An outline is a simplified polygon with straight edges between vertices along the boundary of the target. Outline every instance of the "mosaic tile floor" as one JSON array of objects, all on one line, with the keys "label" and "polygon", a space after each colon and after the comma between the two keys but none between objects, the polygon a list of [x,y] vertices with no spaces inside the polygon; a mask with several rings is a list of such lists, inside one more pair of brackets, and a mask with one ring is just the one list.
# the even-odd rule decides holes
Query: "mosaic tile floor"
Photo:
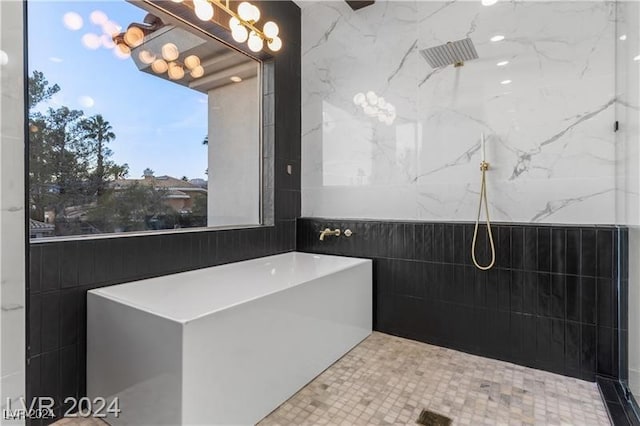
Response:
[{"label": "mosaic tile floor", "polygon": [[260,422],[260,426],[289,425],[369,425],[414,424],[423,408],[451,417],[454,425],[610,425],[608,418],[596,384],[495,360],[488,359],[460,352],[379,333],[373,334],[268,416]]},{"label": "mosaic tile floor", "polygon": [[[424,408],[451,418],[454,425],[609,425],[608,415],[595,384],[546,372],[374,332],[373,334],[260,422],[259,426],[346,425],[389,425],[394,424],[413,425]],[[55,425],[76,426],[104,426],[104,423],[89,419],[68,419],[59,420]]]}]

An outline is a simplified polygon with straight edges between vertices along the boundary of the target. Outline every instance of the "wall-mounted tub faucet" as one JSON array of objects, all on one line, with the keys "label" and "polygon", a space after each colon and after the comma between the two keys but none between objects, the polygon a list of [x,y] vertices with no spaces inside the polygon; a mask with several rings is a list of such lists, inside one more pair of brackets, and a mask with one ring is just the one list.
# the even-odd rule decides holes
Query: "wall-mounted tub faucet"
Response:
[{"label": "wall-mounted tub faucet", "polygon": [[319,236],[320,241],[324,241],[325,236],[332,235],[337,237],[340,236],[341,232],[340,229],[331,230],[330,228],[327,228],[320,232],[320,238]]}]

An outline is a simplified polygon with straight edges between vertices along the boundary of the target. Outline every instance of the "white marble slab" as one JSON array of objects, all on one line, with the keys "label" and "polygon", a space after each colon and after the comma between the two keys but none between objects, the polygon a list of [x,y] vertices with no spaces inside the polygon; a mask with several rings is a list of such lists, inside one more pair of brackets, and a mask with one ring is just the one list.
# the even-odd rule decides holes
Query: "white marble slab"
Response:
[{"label": "white marble slab", "polygon": [[[615,8],[611,2],[501,2],[486,8],[479,2],[426,2],[380,1],[356,12],[340,2],[306,2],[302,2],[303,26],[303,216],[441,220],[473,220],[476,213],[480,180],[480,132],[487,136],[487,160],[492,164],[488,176],[492,218],[503,221],[575,223],[615,223],[619,173],[613,124],[616,118],[615,59]],[[480,58],[457,68],[431,69],[418,50],[467,37],[472,39]],[[353,102],[355,94],[373,91],[395,107],[397,116],[392,125],[381,122]],[[506,36],[502,42],[490,42],[490,38],[498,34]],[[510,64],[500,67],[495,64],[507,60]]]}]

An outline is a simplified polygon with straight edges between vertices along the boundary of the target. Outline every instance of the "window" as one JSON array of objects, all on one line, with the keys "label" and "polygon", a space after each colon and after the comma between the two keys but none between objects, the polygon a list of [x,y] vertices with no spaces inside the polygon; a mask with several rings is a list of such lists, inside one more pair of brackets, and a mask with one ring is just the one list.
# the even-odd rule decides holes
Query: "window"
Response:
[{"label": "window", "polygon": [[261,99],[261,63],[146,2],[106,1],[101,2],[29,1],[28,6],[29,29],[28,40],[29,74],[28,94],[30,233],[33,238],[219,226],[257,225],[261,223]]}]

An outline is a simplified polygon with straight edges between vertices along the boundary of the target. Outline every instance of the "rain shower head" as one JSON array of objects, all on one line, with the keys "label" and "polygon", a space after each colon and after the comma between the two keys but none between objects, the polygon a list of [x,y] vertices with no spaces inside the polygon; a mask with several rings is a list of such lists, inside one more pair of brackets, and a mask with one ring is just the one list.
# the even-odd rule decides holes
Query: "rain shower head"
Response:
[{"label": "rain shower head", "polygon": [[421,54],[432,68],[440,68],[450,65],[461,66],[468,60],[478,59],[478,55],[471,39],[469,37],[464,39],[433,47],[427,48],[420,51]]}]

